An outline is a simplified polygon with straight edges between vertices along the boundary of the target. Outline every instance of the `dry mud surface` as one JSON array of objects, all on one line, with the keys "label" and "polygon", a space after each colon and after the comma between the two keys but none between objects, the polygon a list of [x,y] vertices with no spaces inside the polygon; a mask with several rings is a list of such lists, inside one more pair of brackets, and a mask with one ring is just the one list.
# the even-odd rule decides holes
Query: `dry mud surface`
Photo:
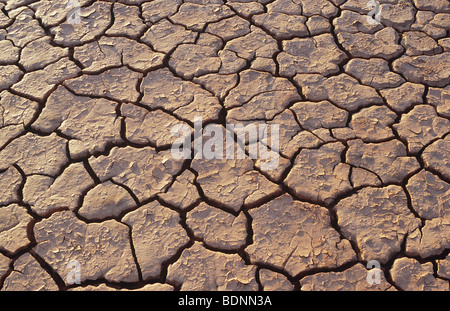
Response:
[{"label": "dry mud surface", "polygon": [[[369,23],[367,0],[157,0],[81,1],[79,24],[67,19],[70,1],[0,0],[0,290],[395,290],[449,290],[450,264],[450,6],[449,0],[380,0],[381,23]],[[207,124],[280,124],[279,163],[275,170],[265,169],[261,160],[248,157],[233,160],[177,159],[171,155],[172,127],[181,123],[192,129],[197,115]],[[368,284],[366,264],[373,259],[380,263],[380,284]],[[80,280],[74,284],[68,276],[76,268]]]}]

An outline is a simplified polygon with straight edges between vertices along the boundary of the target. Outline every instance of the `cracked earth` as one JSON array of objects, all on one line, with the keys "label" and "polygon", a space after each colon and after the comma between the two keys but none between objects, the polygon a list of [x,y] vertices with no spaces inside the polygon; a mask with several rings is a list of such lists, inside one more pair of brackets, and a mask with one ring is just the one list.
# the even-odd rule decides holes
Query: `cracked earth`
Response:
[{"label": "cracked earth", "polygon": [[[381,24],[367,22],[369,11],[366,0],[135,0],[103,1],[80,0],[80,24],[68,23],[68,1],[0,0],[0,290],[382,290],[450,290],[450,1],[446,0],[381,0]],[[175,139],[170,130],[178,123],[193,129],[196,116],[202,117],[203,125],[217,124],[225,131],[226,124],[280,124],[279,165],[275,170],[265,170],[261,160],[249,157],[233,160],[175,159],[169,150]],[[371,285],[366,281],[368,261],[380,262],[380,283]],[[81,270],[79,285],[69,282],[70,261],[77,261]]]}]

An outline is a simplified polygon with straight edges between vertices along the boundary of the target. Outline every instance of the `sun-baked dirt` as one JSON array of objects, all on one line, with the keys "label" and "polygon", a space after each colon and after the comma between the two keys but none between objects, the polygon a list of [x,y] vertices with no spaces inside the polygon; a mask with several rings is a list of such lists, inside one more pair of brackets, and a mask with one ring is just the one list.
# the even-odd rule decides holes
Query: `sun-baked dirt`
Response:
[{"label": "sun-baked dirt", "polygon": [[[281,290],[450,290],[450,2],[446,0],[380,0],[380,22],[376,22],[366,0],[137,0],[100,1],[0,0],[0,291],[23,290]],[[200,118],[207,125],[245,146],[241,159],[178,159],[171,153],[174,126],[183,125],[192,136]],[[255,142],[251,137],[242,141],[227,129],[228,124],[279,125],[278,148],[267,151],[280,156],[276,168],[269,169],[263,159],[250,156]],[[368,262],[378,261],[379,284],[368,283]],[[198,154],[200,137],[189,146],[189,153]],[[78,22],[73,20],[73,3],[80,4]],[[78,281],[67,277],[77,271]]]}]

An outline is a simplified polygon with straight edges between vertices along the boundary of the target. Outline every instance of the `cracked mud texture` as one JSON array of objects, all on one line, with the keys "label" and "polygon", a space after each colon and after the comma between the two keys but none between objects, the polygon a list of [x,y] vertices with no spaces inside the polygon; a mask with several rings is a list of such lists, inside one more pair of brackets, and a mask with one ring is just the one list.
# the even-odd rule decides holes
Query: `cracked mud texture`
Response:
[{"label": "cracked mud texture", "polygon": [[[388,291],[450,290],[450,2],[446,0],[381,0],[381,23],[370,23],[366,16],[370,11],[365,0],[80,0],[79,24],[69,18],[69,0],[0,0],[0,251],[0,290],[5,291],[114,291],[119,290],[164,291],[183,290],[346,291],[365,290]],[[181,124],[193,138],[196,118],[202,117],[202,127],[245,147],[244,157],[232,159],[176,159],[169,150],[177,138],[171,128]],[[266,137],[267,153],[280,156],[276,169],[266,169],[267,159],[251,157],[256,140],[228,129],[226,124],[279,125],[279,146],[273,148]],[[369,272],[380,275],[379,285],[367,282],[371,259],[381,264]],[[75,261],[80,264],[79,284],[68,277]],[[197,143],[208,141],[206,137],[188,144],[191,157],[200,153]]]}]

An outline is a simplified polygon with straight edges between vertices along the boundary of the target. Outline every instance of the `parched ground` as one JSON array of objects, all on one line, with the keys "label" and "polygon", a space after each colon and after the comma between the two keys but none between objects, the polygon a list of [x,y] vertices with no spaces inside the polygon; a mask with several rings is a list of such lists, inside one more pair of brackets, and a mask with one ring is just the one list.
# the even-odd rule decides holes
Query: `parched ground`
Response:
[{"label": "parched ground", "polygon": [[[450,288],[450,2],[446,0],[381,0],[381,24],[368,22],[367,0],[131,0],[105,1],[81,0],[80,24],[67,19],[69,1],[0,0],[0,290],[446,290]],[[247,156],[237,160],[177,159],[171,155],[172,128],[179,123],[193,130],[196,117],[225,131],[226,124],[280,125],[279,163],[275,170],[266,169],[263,160]],[[379,262],[380,283],[372,285],[367,281],[367,263]],[[71,281],[78,266],[80,285]],[[192,154],[200,152],[193,143]]]}]

